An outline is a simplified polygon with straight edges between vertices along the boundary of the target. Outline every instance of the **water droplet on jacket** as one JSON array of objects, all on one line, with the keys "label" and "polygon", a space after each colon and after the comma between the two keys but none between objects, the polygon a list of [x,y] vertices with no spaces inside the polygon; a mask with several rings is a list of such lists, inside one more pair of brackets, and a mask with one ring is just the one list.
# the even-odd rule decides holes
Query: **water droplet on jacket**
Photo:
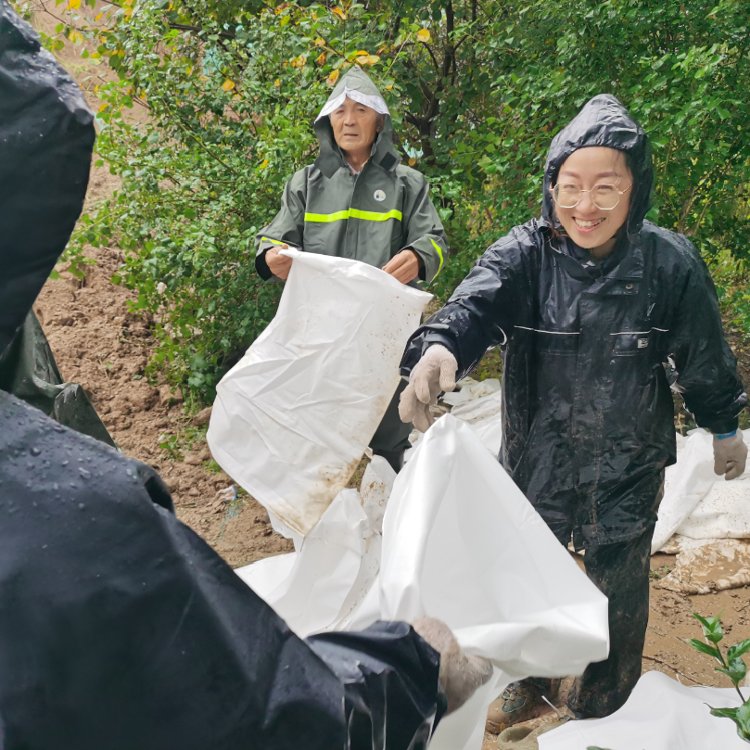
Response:
[{"label": "water droplet on jacket", "polygon": [[89,479],[91,476],[91,472],[86,469],[82,467],[79,467],[79,473],[81,477],[85,479]]},{"label": "water droplet on jacket", "polygon": [[79,510],[85,510],[86,506],[85,503],[81,502],[79,502],[78,505]]},{"label": "water droplet on jacket", "polygon": [[30,453],[35,456],[39,456],[42,452],[40,448],[34,446],[30,448]]}]

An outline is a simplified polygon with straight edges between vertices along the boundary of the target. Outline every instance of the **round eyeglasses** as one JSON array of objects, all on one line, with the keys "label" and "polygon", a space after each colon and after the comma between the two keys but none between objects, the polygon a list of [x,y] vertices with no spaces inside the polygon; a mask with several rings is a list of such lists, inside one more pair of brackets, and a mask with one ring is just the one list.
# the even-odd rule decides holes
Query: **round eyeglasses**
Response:
[{"label": "round eyeglasses", "polygon": [[589,189],[582,189],[574,185],[557,183],[551,190],[555,202],[557,206],[568,209],[576,207],[580,202],[584,193],[589,193],[591,202],[599,209],[605,211],[611,211],[619,205],[621,198],[633,185],[629,185],[625,190],[620,190],[613,184],[601,184]]}]

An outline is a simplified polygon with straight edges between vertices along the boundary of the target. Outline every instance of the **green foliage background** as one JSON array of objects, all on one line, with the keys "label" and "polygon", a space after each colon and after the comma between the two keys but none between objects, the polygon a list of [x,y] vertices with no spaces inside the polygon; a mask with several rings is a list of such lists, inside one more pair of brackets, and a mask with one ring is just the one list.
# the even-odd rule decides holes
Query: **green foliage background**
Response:
[{"label": "green foliage background", "polygon": [[[280,286],[259,281],[253,270],[254,233],[275,214],[285,179],[317,154],[311,123],[329,93],[333,78],[359,61],[389,99],[404,158],[428,176],[453,248],[452,258],[430,291],[444,299],[491,241],[538,212],[544,158],[549,141],[591,95],[607,91],[618,96],[652,136],[658,184],[652,218],[691,237],[717,269],[722,298],[738,306],[739,326],[750,331],[750,303],[746,290],[750,204],[750,154],[747,131],[750,114],[749,16],[745,0],[685,0],[680,3],[640,0],[534,0],[426,2],[411,0],[323,3],[299,1],[270,5],[258,0],[126,0],[96,4],[91,0],[56,0],[65,14],[60,33],[112,67],[117,76],[100,87],[98,154],[123,181],[116,196],[82,221],[69,256],[74,265],[85,245],[116,244],[128,253],[119,280],[138,291],[137,307],[152,315],[160,345],[153,364],[198,400],[211,401],[216,380],[273,317]],[[147,117],[133,117],[134,102],[147,108]]]}]

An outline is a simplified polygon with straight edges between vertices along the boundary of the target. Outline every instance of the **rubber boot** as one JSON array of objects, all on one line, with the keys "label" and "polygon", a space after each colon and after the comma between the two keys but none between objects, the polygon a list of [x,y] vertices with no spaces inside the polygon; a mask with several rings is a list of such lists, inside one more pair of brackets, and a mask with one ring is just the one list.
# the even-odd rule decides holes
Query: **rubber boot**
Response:
[{"label": "rubber boot", "polygon": [[495,734],[499,734],[505,729],[513,725],[537,718],[553,710],[550,704],[543,699],[552,702],[557,696],[560,681],[540,678],[527,678],[529,679],[509,684],[500,696],[490,704],[486,721],[486,731]]},{"label": "rubber boot", "polygon": [[404,450],[388,451],[382,450],[373,451],[374,455],[382,456],[389,464],[393,468],[394,472],[398,474],[403,467],[404,463]]}]

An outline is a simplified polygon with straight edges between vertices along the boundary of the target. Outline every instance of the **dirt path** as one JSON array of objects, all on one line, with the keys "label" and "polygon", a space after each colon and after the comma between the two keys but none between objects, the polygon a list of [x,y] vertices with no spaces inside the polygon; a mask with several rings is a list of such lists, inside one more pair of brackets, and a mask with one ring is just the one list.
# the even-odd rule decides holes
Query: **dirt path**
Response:
[{"label": "dirt path", "polygon": [[[235,499],[231,481],[212,460],[203,436],[207,422],[206,412],[193,419],[185,417],[181,398],[162,383],[149,383],[143,373],[153,345],[147,322],[128,312],[128,303],[135,295],[109,281],[124,258],[118,248],[91,248],[90,257],[94,261],[83,282],[63,273],[60,279],[48,282],[34,305],[65,379],[84,385],[100,416],[122,451],[155,467],[166,481],[174,498],[178,516],[206,539],[232,566],[239,566],[292,548],[289,542],[273,534],[264,509],[245,495]],[[80,86],[92,110],[97,111],[96,87],[114,75],[67,45],[56,55]],[[116,190],[120,182],[106,167],[92,168],[85,210],[92,210]],[[51,0],[33,0],[35,28],[52,35],[63,11]],[[134,123],[145,121],[148,113],[136,106],[126,115]],[[94,7],[83,6],[78,10],[91,18],[108,7],[99,3]]]}]

